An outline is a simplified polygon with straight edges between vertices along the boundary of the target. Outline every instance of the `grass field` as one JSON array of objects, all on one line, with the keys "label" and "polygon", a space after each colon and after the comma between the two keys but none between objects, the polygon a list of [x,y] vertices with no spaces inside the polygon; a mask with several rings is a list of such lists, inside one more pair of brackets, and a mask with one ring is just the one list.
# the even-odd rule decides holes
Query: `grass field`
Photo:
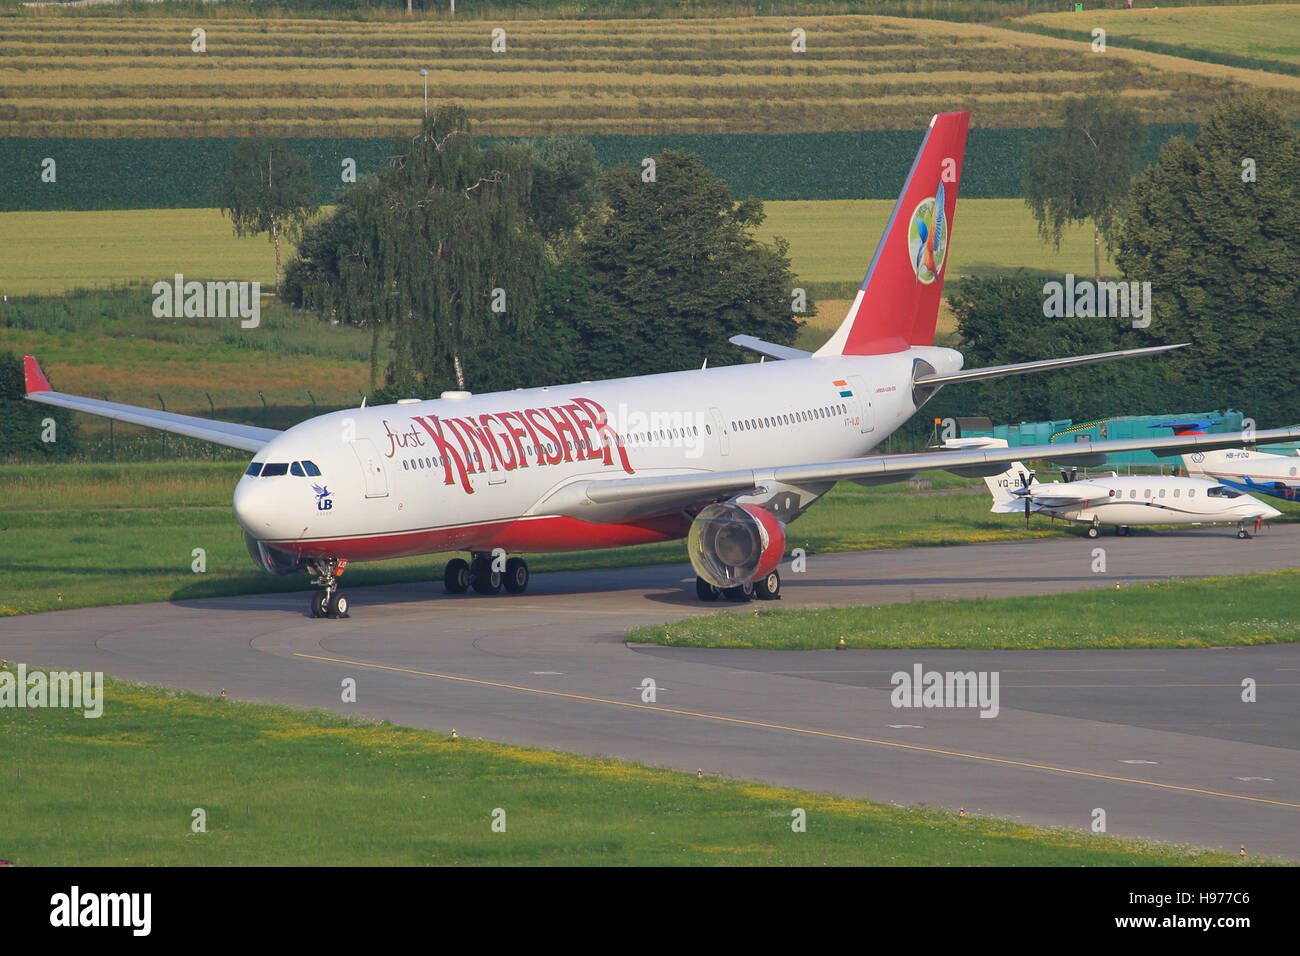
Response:
[{"label": "grass field", "polygon": [[[215,209],[0,213],[0,291],[9,296],[61,293],[74,289],[152,283],[180,272],[188,278],[234,278],[261,282],[265,292],[273,292],[274,264],[272,249],[266,239],[234,237],[228,220]],[[830,200],[801,202],[768,201],[764,205],[768,218],[757,233],[764,242],[779,234],[788,240],[794,272],[803,283],[835,284],[857,289],[893,203],[887,200]],[[1016,199],[962,199],[948,269],[951,277],[1025,269],[1030,272],[1092,274],[1091,233],[1085,227],[1067,230],[1059,253],[1039,240],[1034,221],[1023,201]],[[294,247],[283,248],[283,262],[288,262]]]},{"label": "grass field", "polygon": [[[180,272],[188,278],[260,281],[265,292],[274,292],[274,249],[265,236],[239,238],[233,234],[231,222],[214,209],[169,209],[83,212],[0,212],[0,282],[3,294],[57,293],[74,289],[136,284],[150,285]],[[282,245],[282,262],[287,264],[293,253],[293,244]]]},{"label": "grass field", "polygon": [[[1299,78],[1258,74],[1210,64],[1174,63],[1130,50],[1099,57],[1071,41],[977,24],[864,16],[617,21],[542,20],[508,23],[505,53],[492,53],[489,26],[481,22],[203,19],[207,52],[192,53],[189,36],[194,17],[98,17],[75,22],[53,11],[0,19],[0,136],[377,135],[400,132],[420,113],[423,87],[416,71],[425,66],[433,99],[471,103],[483,134],[778,132],[913,128],[930,113],[961,103],[984,125],[1020,127],[1048,126],[1061,97],[1094,87],[1121,89],[1148,122],[1199,121],[1232,90],[1245,83],[1272,90],[1292,118],[1300,117]],[[1237,16],[1236,6],[1202,14],[1195,29],[1213,32]],[[791,52],[793,28],[806,30],[807,52]]]},{"label": "grass field", "polygon": [[[54,387],[70,393],[156,407],[160,398],[170,411],[209,416],[215,404],[215,417],[282,429],[311,415],[313,395],[320,411],[357,405],[369,387],[370,330],[321,322],[314,314],[288,309],[267,297],[256,329],[241,329],[238,319],[204,318],[159,319],[152,315],[152,294],[148,286],[84,292],[63,297],[12,299],[0,305],[0,350],[37,354]],[[105,420],[84,415],[80,428],[84,437],[104,437],[109,429]],[[118,425],[118,436],[141,434],[140,430]],[[385,344],[379,352],[381,368],[392,352]],[[262,407],[259,389],[269,406]],[[191,277],[211,275],[197,270]]]},{"label": "grass field", "polygon": [[[304,577],[273,578],[253,568],[230,507],[231,494],[245,462],[174,462],[0,466],[0,568],[0,615],[53,609],[271,591],[302,590],[309,585]],[[901,485],[870,489],[842,484],[790,527],[789,544],[816,554],[831,551],[1045,537],[1066,533],[1043,524],[1028,532],[1014,516],[990,515],[984,493],[949,493],[969,486],[969,480],[936,474],[934,492],[916,493]],[[531,570],[538,571],[684,562],[684,544],[672,543],[573,554],[529,556]],[[345,586],[399,582],[423,582],[430,595],[442,594],[441,573],[445,556],[430,556],[349,567]],[[205,550],[206,571],[198,574],[192,570],[193,548]]]},{"label": "grass field", "polygon": [[1082,16],[1073,12],[1037,14],[1017,19],[1014,23],[1049,27],[1060,30],[1079,31],[1090,36],[1092,28],[1101,27],[1106,31],[1108,46],[1143,48],[1143,44],[1153,44],[1155,49],[1174,48],[1180,55],[1213,62],[1217,53],[1259,62],[1265,68],[1279,64],[1300,67],[1300,19],[1295,5],[1280,8],[1275,5],[1234,5],[1227,7],[1189,7],[1174,9],[1089,10]]},{"label": "grass field", "polygon": [[[932,809],[912,809],[619,762],[512,746],[286,708],[250,704],[109,681],[102,717],[87,720],[79,710],[0,710],[0,744],[7,755],[5,798],[0,804],[4,856],[20,866],[195,865],[801,865],[1239,865],[1236,856],[1026,825]],[[792,832],[793,809],[806,811],[807,832]],[[492,831],[496,809],[504,811],[505,832]],[[196,807],[204,812],[204,832],[193,832]]]},{"label": "grass field", "polygon": [[972,600],[923,601],[867,607],[759,611],[756,616],[725,613],[632,630],[628,642],[666,644],[685,646],[803,650],[835,648],[842,636],[848,648],[974,648],[1027,650],[1135,647],[1222,647],[1300,641],[1300,613],[1295,600],[1300,570],[1130,585],[1121,588],[1027,597]]},{"label": "grass field", "polygon": [[[1028,272],[1061,277],[1067,272],[1091,276],[1093,267],[1092,234],[1089,227],[1071,227],[1064,232],[1059,254],[1052,244],[1040,241],[1035,221],[1022,199],[961,199],[958,204],[946,274],[951,280],[962,276],[1012,272],[1023,268]],[[804,202],[765,201],[766,220],[757,232],[765,242],[778,235],[788,239],[793,270],[800,281],[812,284],[841,284],[856,292],[894,203],[886,200],[829,200]],[[1103,247],[1103,273],[1115,270]]]}]

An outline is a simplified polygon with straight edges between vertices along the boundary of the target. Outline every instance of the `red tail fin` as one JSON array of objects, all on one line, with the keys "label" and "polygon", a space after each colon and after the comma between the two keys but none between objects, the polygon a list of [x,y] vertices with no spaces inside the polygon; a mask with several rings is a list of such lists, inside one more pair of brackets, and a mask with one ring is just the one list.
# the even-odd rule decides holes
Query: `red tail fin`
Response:
[{"label": "red tail fin", "polygon": [[933,345],[970,114],[966,111],[935,115],[871,262],[865,280],[842,326],[816,355],[859,355],[898,352],[912,345]]}]

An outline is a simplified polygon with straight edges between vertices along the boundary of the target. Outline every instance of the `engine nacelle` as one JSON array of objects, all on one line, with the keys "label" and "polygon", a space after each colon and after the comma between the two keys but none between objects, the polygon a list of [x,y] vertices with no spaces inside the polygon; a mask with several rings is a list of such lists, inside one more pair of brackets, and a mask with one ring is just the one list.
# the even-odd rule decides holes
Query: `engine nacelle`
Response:
[{"label": "engine nacelle", "polygon": [[762,579],[779,565],[785,549],[784,525],[768,511],[755,505],[728,503],[708,505],[692,522],[687,538],[689,558],[698,576],[718,588],[732,588]]},{"label": "engine nacelle", "polygon": [[246,530],[244,536],[246,547],[254,563],[260,570],[275,576],[286,576],[307,570],[306,562],[300,556],[272,547],[253,537]]}]

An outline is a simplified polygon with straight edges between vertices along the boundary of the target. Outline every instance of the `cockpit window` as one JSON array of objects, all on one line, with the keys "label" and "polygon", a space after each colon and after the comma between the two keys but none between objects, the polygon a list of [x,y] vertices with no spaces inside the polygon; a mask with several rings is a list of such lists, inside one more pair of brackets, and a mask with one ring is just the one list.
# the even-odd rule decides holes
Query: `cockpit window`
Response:
[{"label": "cockpit window", "polygon": [[1210,497],[1236,498],[1241,496],[1240,493],[1223,486],[1216,486],[1207,490],[1206,494]]},{"label": "cockpit window", "polygon": [[248,467],[245,473],[246,475],[255,477],[258,476],[263,466],[262,462],[253,461]]},{"label": "cockpit window", "polygon": [[307,476],[314,477],[319,477],[321,473],[320,469],[312,461],[306,460],[301,463],[306,472]]},{"label": "cockpit window", "polygon": [[290,469],[290,473],[295,476],[300,477],[305,477],[305,473],[302,464],[299,462],[292,462]]},{"label": "cockpit window", "polygon": [[282,476],[288,473],[288,463],[266,463],[261,473],[261,477],[267,477]]}]

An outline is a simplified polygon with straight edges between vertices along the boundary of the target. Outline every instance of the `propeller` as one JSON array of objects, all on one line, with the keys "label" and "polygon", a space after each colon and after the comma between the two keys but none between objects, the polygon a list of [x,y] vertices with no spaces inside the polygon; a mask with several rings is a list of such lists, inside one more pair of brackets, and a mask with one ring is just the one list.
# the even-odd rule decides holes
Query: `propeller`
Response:
[{"label": "propeller", "polygon": [[1026,528],[1028,529],[1030,525],[1032,497],[1032,493],[1030,487],[1034,477],[1031,471],[1028,476],[1022,470],[1019,474],[1021,483],[1021,487],[1014,490],[1014,493],[1021,496],[1024,501]]}]

